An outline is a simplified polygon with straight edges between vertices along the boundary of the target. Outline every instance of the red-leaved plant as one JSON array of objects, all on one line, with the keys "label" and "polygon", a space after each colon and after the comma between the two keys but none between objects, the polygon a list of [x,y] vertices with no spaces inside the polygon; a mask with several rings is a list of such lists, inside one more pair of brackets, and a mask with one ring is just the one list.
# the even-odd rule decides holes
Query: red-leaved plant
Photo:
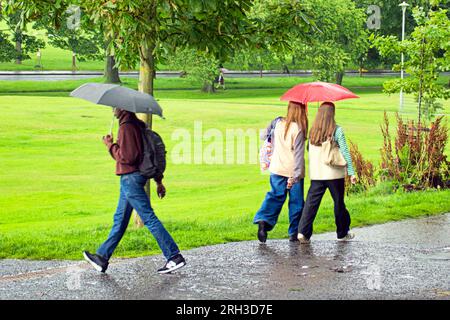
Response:
[{"label": "red-leaved plant", "polygon": [[419,190],[429,188],[443,188],[450,187],[450,164],[445,153],[445,147],[448,140],[448,131],[447,126],[443,123],[444,117],[439,117],[427,127],[421,123],[417,124],[413,121],[409,121],[407,125],[398,115],[396,115],[397,125],[397,134],[394,141],[395,151],[392,147],[392,143],[389,131],[389,121],[385,111],[384,118],[384,122],[381,127],[384,142],[381,151],[381,166],[380,175],[381,179],[394,181],[398,187],[402,187],[406,190]]}]

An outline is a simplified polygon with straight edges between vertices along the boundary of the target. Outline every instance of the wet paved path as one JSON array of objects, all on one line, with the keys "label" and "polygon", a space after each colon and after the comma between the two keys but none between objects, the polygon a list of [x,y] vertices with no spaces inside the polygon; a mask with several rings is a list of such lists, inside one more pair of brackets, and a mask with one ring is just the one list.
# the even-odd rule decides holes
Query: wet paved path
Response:
[{"label": "wet paved path", "polygon": [[188,265],[173,275],[159,276],[155,271],[164,262],[161,256],[113,260],[106,274],[99,274],[86,263],[79,261],[46,261],[0,260],[0,299],[450,299],[450,214],[415,220],[411,220],[355,229],[356,239],[350,243],[338,243],[333,232],[314,236],[310,246],[293,245],[286,240],[269,240],[265,246],[255,241],[235,243],[199,248],[184,252]]},{"label": "wet paved path", "polygon": [[[102,77],[104,72],[100,71],[79,71],[75,72],[67,71],[0,71],[0,80],[15,81],[50,81],[73,80],[78,80]],[[312,71],[298,71],[292,71],[291,74],[282,73],[275,71],[264,71],[263,73],[264,77],[289,77],[293,76],[298,77],[308,77],[312,76]],[[225,73],[225,78],[247,78],[260,77],[260,71],[229,71]],[[381,70],[373,72],[365,73],[363,77],[385,77],[400,76],[400,72],[394,72],[387,70]],[[157,78],[176,78],[180,77],[180,73],[171,71],[157,71]],[[119,76],[129,78],[138,78],[138,72],[121,72]],[[346,76],[359,76],[358,71],[346,71]],[[443,76],[449,75],[450,73],[444,71]]]}]

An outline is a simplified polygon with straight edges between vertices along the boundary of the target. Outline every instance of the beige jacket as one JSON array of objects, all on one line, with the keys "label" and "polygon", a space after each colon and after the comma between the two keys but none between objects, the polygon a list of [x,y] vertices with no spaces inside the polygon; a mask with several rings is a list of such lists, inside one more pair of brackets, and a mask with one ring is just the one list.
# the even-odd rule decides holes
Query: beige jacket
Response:
[{"label": "beige jacket", "polygon": [[274,148],[269,169],[271,173],[290,178],[294,178],[297,182],[305,177],[305,166],[304,153],[305,141],[303,132],[301,131],[296,123],[291,123],[288,133],[285,140],[285,130],[286,120],[280,120],[275,127],[273,140]]},{"label": "beige jacket", "polygon": [[346,167],[335,167],[327,165],[322,162],[321,155],[322,146],[316,146],[309,143],[309,174],[310,180],[333,180],[345,178],[346,174]]}]

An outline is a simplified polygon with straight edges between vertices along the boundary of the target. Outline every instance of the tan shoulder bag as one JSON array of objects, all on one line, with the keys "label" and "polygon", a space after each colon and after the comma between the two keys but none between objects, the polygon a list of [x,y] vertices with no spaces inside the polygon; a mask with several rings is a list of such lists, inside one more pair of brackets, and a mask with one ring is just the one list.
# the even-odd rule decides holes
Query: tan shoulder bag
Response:
[{"label": "tan shoulder bag", "polygon": [[335,140],[334,139],[334,135],[333,133],[333,137],[322,143],[321,158],[322,162],[327,165],[337,167],[346,167],[347,163],[342,154],[340,151],[339,146]]}]

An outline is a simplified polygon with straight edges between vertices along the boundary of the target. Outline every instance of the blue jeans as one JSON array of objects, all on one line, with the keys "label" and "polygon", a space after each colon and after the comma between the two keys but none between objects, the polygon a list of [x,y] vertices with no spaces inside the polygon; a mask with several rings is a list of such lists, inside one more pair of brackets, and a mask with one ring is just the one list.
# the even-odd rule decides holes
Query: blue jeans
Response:
[{"label": "blue jeans", "polygon": [[144,188],[148,179],[144,177],[138,172],[133,173],[120,176],[120,196],[118,206],[115,213],[113,226],[108,238],[100,247],[97,251],[97,254],[109,260],[124,234],[129,223],[133,208],[136,210],[143,222],[155,238],[158,244],[167,260],[177,255],[180,251],[173,239],[156,216],[150,204],[150,200],[146,193]]},{"label": "blue jeans", "polygon": [[270,179],[271,191],[267,193],[266,197],[261,207],[254,217],[254,223],[256,224],[260,221],[265,221],[269,226],[265,229],[270,232],[276,224],[280,213],[289,193],[289,221],[290,223],[288,233],[289,231],[289,236],[296,235],[298,232],[299,223],[304,205],[304,179],[302,179],[298,182],[294,184],[290,190],[286,189],[288,178],[274,174],[271,174]]}]

